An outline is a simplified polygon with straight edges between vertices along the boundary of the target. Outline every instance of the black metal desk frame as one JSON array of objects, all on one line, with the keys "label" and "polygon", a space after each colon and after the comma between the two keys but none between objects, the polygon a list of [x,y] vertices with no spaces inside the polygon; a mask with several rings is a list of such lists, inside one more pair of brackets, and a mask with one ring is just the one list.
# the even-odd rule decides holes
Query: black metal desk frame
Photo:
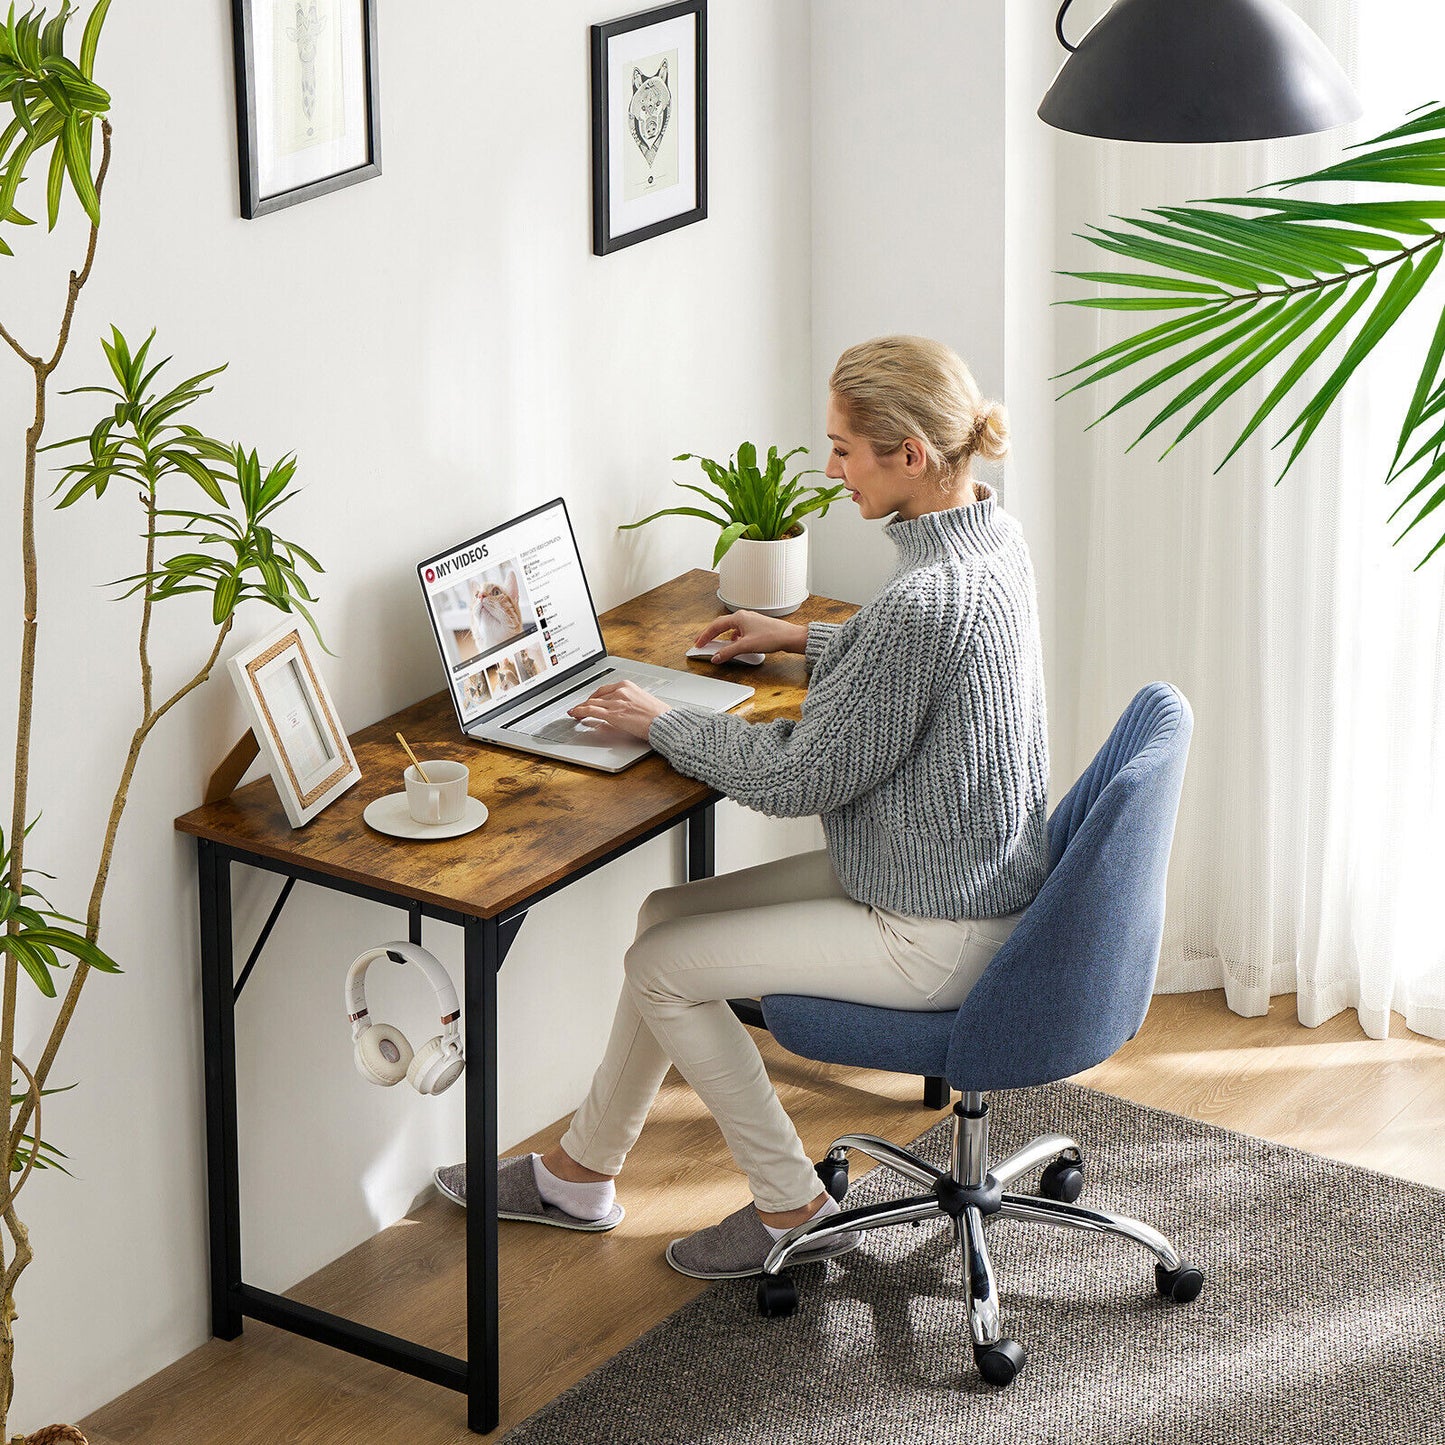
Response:
[{"label": "black metal desk frame", "polygon": [[[499,1423],[499,1376],[496,1068],[497,1056],[496,976],[530,906],[674,827],[686,823],[686,874],[689,881],[714,875],[716,794],[682,815],[661,823],[492,918],[476,917],[205,839],[198,839],[200,930],[204,1032],[212,1334],[221,1339],[237,1339],[247,1316],[466,1394],[468,1428],[489,1433]],[[460,926],[464,935],[465,1153],[467,1168],[466,1255],[467,1359],[460,1359],[246,1284],[242,1276],[234,1006],[297,879],[406,911],[411,940],[419,943],[423,917]],[[287,879],[238,980],[234,972],[230,867],[237,862]]]}]

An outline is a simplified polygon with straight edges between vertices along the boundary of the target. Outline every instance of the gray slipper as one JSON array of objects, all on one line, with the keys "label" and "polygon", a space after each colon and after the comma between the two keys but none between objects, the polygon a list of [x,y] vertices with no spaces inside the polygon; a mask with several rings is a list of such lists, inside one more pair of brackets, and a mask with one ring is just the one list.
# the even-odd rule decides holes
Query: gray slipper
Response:
[{"label": "gray slipper", "polygon": [[[717,1224],[703,1229],[685,1238],[672,1241],[666,1252],[667,1263],[680,1273],[699,1279],[727,1279],[748,1277],[763,1274],[763,1265],[775,1242],[753,1204],[749,1203]],[[855,1230],[793,1255],[788,1265],[811,1263],[835,1257],[856,1248],[861,1242],[861,1233]]]},{"label": "gray slipper", "polygon": [[[615,1202],[609,1213],[600,1220],[594,1221],[580,1219],[544,1202],[537,1188],[532,1156],[528,1154],[499,1161],[497,1176],[498,1218],[543,1224],[585,1232],[602,1232],[614,1228],[624,1217],[623,1207]],[[466,1165],[462,1163],[434,1170],[434,1178],[440,1192],[457,1204],[466,1207]]]}]

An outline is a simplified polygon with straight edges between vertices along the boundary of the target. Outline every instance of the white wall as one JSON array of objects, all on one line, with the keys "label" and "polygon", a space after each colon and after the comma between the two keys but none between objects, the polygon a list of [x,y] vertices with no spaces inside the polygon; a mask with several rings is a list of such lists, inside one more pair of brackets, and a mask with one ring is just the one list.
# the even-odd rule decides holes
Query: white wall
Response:
[{"label": "white wall", "polygon": [[[1003,7],[988,0],[907,0],[882,7],[871,0],[813,0],[812,114],[814,433],[824,448],[825,381],[839,353],[848,345],[884,333],[914,333],[936,337],[958,350],[987,396],[1001,397],[1004,389],[1004,152]],[[897,555],[875,524],[860,519],[847,500],[826,518],[814,552],[813,589],[860,603],[873,595],[891,572]]]},{"label": "white wall", "polygon": [[[712,6],[709,220],[601,260],[590,256],[587,26],[619,11],[573,0],[500,8],[447,0],[426,10],[380,7],[384,177],[251,223],[238,219],[229,8],[135,0],[110,14],[98,75],[115,93],[116,144],[100,255],[60,385],[100,379],[98,336],[113,320],[135,338],[154,325],[181,367],[231,363],[198,419],[273,456],[296,449],[305,491],[287,510],[289,529],[327,565],[319,615],[337,658],[326,669],[341,715],[353,730],[435,689],[441,680],[409,565],[452,539],[565,492],[601,609],[711,558],[705,526],[677,520],[619,536],[615,526],[674,500],[672,454],[810,437],[816,388],[810,369],[809,14],[804,6],[735,0]],[[108,895],[103,939],[127,974],[91,979],[53,1081],[81,1084],[46,1108],[47,1131],[72,1158],[76,1177],[35,1176],[21,1199],[38,1257],[21,1284],[15,1430],[82,1415],[207,1338],[202,1087],[193,846],[171,830],[243,726],[228,680],[221,675],[164,725],[137,774]],[[340,1000],[345,965],[364,946],[403,929],[398,915],[299,887],[240,1003],[238,1019],[246,1273],[256,1283],[280,1289],[399,1216],[461,1142],[461,1091],[434,1102],[368,1087],[354,1074]],[[66,911],[83,912],[104,813],[135,715],[134,614],[95,585],[136,567],[133,502],[112,492],[101,504],[39,519],[45,571],[32,811],[45,810],[28,857],[61,876],[52,896]],[[533,911],[501,975],[501,1140],[510,1144],[573,1108],[602,1047],[637,906],[649,889],[681,879],[680,847],[661,839]],[[33,243],[9,267],[1,318],[39,345],[82,236],[73,226],[41,256]],[[781,824],[723,809],[718,862],[725,868],[818,845],[816,823]],[[180,678],[207,645],[205,617],[179,603],[163,609],[156,652],[162,680]],[[6,352],[0,361],[0,417],[13,508],[28,376]],[[235,926],[242,957],[278,885],[239,874]],[[375,1001],[405,1029],[425,1038],[427,1002],[383,976]],[[13,561],[3,569],[0,676],[14,676],[20,595]],[[27,994],[17,1047],[33,1059],[50,1015]],[[55,404],[50,437],[90,424],[82,398]],[[426,942],[455,967],[456,931],[428,924]],[[247,615],[237,644],[271,625]]]},{"label": "white wall", "polygon": [[1053,773],[1050,794],[1056,800],[1067,788],[1073,772],[1061,767],[1058,739],[1068,735],[1068,696],[1060,683],[1061,661],[1056,637],[1062,594],[1058,584],[1059,558],[1068,545],[1056,532],[1056,483],[1068,486],[1056,453],[1055,384],[1048,379],[1057,371],[1053,298],[1056,292],[1055,132],[1037,117],[1037,108],[1065,54],[1057,43],[1052,26],[1036,6],[1004,6],[1004,203],[1003,208],[1004,390],[1011,426],[1011,453],[1006,462],[1007,504],[1022,524],[1033,561],[1038,592]]},{"label": "white wall", "polygon": [[[1037,577],[1052,735],[1059,733],[1068,694],[1057,684],[1056,609],[1054,366],[1054,134],[1035,113],[1062,57],[1049,17],[1029,7],[974,0],[907,0],[883,7],[866,0],[813,0],[813,340],[815,431],[821,437],[827,375],[838,354],[852,342],[890,332],[918,333],[943,339],[963,356],[985,394],[1006,403],[1012,429],[1012,453],[1002,466],[977,465],[1025,528]],[[896,554],[877,529],[846,506],[831,513],[815,543],[813,585],[817,590],[861,602],[874,594],[890,573]]]}]

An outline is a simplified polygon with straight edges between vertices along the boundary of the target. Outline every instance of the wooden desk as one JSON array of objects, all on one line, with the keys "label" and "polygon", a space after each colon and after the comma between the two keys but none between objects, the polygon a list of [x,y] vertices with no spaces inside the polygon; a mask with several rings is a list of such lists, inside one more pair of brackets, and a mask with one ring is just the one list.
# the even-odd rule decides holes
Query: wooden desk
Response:
[{"label": "wooden desk", "polygon": [[[687,878],[709,877],[714,871],[714,807],[719,795],[652,755],[616,775],[471,742],[461,734],[447,694],[440,693],[356,733],[351,740],[363,777],[358,784],[303,829],[291,829],[269,777],[176,819],[176,828],[197,837],[206,1092],[212,1329],[219,1339],[236,1338],[246,1315],[466,1393],[470,1429],[494,1430],[499,1412],[496,1181],[496,974],[531,905],[679,823],[687,823]],[[423,917],[463,928],[467,1194],[467,1357],[464,1361],[248,1285],[242,1280],[234,1006],[297,879],[399,908],[407,914],[409,937],[418,942]],[[469,791],[486,802],[491,814],[481,831],[455,839],[413,843],[374,833],[361,819],[365,805],[399,786],[398,729],[422,758],[458,758],[470,768]],[[696,569],[601,616],[608,651],[669,666],[713,672],[713,663],[685,661],[682,654],[706,619],[721,614],[716,574]],[[286,881],[238,979],[234,973],[230,869],[237,863],[282,875]],[[753,722],[796,715],[807,687],[803,657],[779,654],[756,668],[735,670],[757,693],[735,711]],[[843,621],[855,610],[850,604],[811,597],[793,620]]]}]

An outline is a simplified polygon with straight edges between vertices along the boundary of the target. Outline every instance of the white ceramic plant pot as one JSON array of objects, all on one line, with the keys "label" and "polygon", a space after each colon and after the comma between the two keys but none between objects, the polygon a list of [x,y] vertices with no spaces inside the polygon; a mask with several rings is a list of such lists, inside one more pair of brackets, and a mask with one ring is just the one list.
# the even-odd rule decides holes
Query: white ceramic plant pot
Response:
[{"label": "white ceramic plant pot", "polygon": [[748,609],[772,616],[784,616],[796,611],[807,597],[808,532],[801,523],[797,535],[774,541],[735,540],[719,562],[719,597],[730,610]]}]

